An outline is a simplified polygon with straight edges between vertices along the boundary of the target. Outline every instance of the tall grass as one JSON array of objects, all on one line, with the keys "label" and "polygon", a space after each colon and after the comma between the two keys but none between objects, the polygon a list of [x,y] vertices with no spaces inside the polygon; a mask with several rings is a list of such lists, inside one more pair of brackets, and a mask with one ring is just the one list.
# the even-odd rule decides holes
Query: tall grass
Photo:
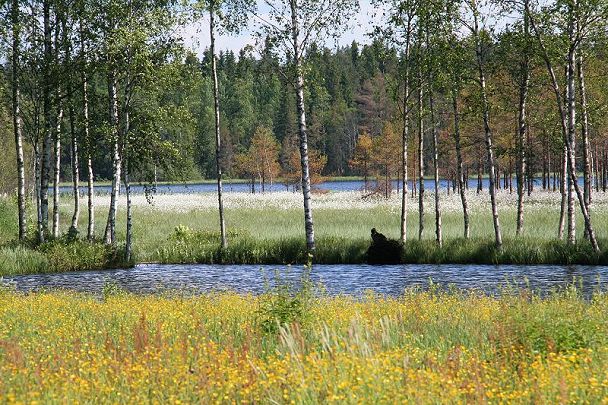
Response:
[{"label": "tall grass", "polygon": [[[186,263],[238,263],[261,264],[305,263],[309,260],[305,250],[302,212],[289,196],[279,195],[286,204],[272,204],[273,194],[262,196],[229,196],[238,203],[227,204],[226,213],[229,236],[229,248],[220,252],[217,231],[217,212],[207,195],[159,196],[159,206],[138,205],[134,207],[134,259],[139,262]],[[599,255],[593,252],[582,238],[584,221],[578,217],[577,227],[580,243],[570,246],[556,240],[559,212],[559,206],[541,194],[539,198],[526,204],[524,236],[515,238],[515,210],[508,195],[501,195],[504,201],[499,205],[505,247],[500,253],[493,248],[493,226],[489,209],[484,204],[485,196],[474,196],[471,215],[471,241],[462,240],[462,218],[456,197],[445,200],[443,219],[444,249],[438,249],[434,242],[434,221],[431,205],[425,217],[425,229],[422,240],[418,240],[417,210],[413,203],[408,214],[408,240],[403,256],[403,263],[502,263],[525,264],[547,263],[564,264],[607,264],[608,228],[601,225],[608,222],[608,207],[599,194],[593,209],[593,217],[602,250]],[[338,193],[318,198],[336,202],[328,204],[321,202],[314,212],[317,247],[314,260],[318,263],[363,263],[370,240],[370,228],[376,228],[390,238],[399,238],[399,215],[398,202],[381,200],[362,203],[356,195],[347,197]],[[0,252],[4,257],[4,273],[49,271],[112,267],[120,264],[117,251],[112,260],[100,245],[94,253],[85,244],[62,248],[56,245],[53,257],[42,259],[37,253],[23,251],[8,253],[13,245],[6,242],[16,237],[16,214],[14,204],[6,199],[0,200]],[[62,201],[60,221],[64,232],[71,215],[71,202],[66,196]],[[123,244],[125,221],[124,211],[118,211],[118,243]],[[180,226],[190,229],[194,236],[179,239],[175,235]],[[105,216],[97,215],[97,232],[104,229]],[[80,234],[86,234],[84,219],[81,223]],[[39,251],[46,256],[51,251]]]},{"label": "tall grass", "polygon": [[72,241],[64,239],[58,239],[36,246],[31,246],[16,244],[11,244],[0,247],[0,276],[24,274],[50,273],[83,270],[101,269],[131,266],[133,264],[125,261],[122,247],[107,246],[100,243],[91,243],[83,241]]},{"label": "tall grass", "polygon": [[[17,215],[16,202],[11,198],[0,198],[0,276],[23,274],[48,273],[121,267],[133,265],[124,261],[123,247],[119,245],[114,247],[106,246],[99,242],[91,243],[65,236],[38,245],[34,233],[34,218],[29,217],[30,237],[23,243],[17,241]],[[61,219],[64,225],[68,220],[68,212],[63,209]]]},{"label": "tall grass", "polygon": [[395,299],[370,294],[362,299],[288,294],[278,289],[261,296],[221,293],[188,298],[180,296],[138,296],[109,290],[103,299],[71,293],[37,293],[25,295],[0,290],[0,397],[9,402],[76,403],[94,401],[105,403],[530,403],[602,403],[608,395],[608,297],[598,294],[586,302],[573,287],[543,299],[523,290],[497,298],[472,293],[410,290]]}]

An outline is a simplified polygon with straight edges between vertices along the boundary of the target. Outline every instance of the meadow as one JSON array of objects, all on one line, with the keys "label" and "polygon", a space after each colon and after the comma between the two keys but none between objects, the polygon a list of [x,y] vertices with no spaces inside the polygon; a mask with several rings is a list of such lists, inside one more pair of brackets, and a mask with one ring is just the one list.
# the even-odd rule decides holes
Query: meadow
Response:
[{"label": "meadow", "polygon": [[401,297],[390,298],[369,294],[362,298],[330,297],[304,289],[292,296],[276,290],[260,296],[221,293],[190,297],[183,293],[147,296],[129,295],[109,286],[100,297],[64,292],[21,294],[7,290],[0,292],[0,395],[7,403],[292,403],[296,404],[317,403],[607,403],[608,395],[608,296],[599,294],[586,301],[572,287],[542,299],[526,290],[504,292],[499,298],[455,291],[405,291]]},{"label": "meadow", "polygon": [[[208,263],[215,262],[265,264],[306,263],[301,195],[291,191],[265,194],[227,193],[225,197],[226,222],[229,233],[229,246],[227,251],[219,252],[217,201],[214,194],[157,195],[150,202],[143,196],[134,196],[134,229],[135,253],[137,260],[145,262],[186,263],[195,262]],[[435,243],[434,212],[434,196],[428,192],[425,199],[425,228],[422,241],[418,241],[418,200],[410,199],[408,206],[408,242],[404,253],[403,262],[415,263],[608,263],[608,248],[600,256],[593,253],[582,237],[583,225],[582,217],[577,218],[577,231],[581,242],[575,246],[569,246],[557,240],[559,213],[559,194],[536,192],[526,199],[525,230],[522,237],[515,238],[516,214],[516,195],[505,192],[499,192],[499,210],[505,244],[503,252],[495,251],[493,243],[493,229],[487,192],[479,194],[471,190],[468,194],[471,223],[471,240],[467,241],[462,238],[463,221],[459,195],[443,193],[441,203],[444,240],[444,248],[438,249]],[[363,198],[360,192],[331,192],[315,195],[313,201],[317,251],[314,259],[320,263],[360,263],[365,261],[365,254],[370,242],[370,230],[375,227],[389,238],[399,238],[400,198],[395,192],[390,198]],[[608,247],[608,230],[603,224],[608,223],[608,195],[601,193],[595,195],[592,214],[598,238]],[[96,203],[100,209],[106,208],[109,196],[98,198]],[[120,219],[120,227],[124,227],[124,214]],[[104,227],[101,221],[97,228]]]},{"label": "meadow", "polygon": [[[214,193],[194,194],[157,194],[150,200],[142,195],[134,195],[134,262],[286,264],[308,262],[305,246],[301,195],[292,191],[262,194],[228,193],[224,196],[229,242],[228,250],[219,250],[217,202]],[[558,194],[538,191],[526,198],[524,235],[515,238],[516,195],[503,191],[497,195],[505,249],[498,251],[493,246],[493,229],[487,192],[478,194],[471,190],[468,194],[471,223],[471,240],[462,239],[462,216],[459,195],[443,193],[441,201],[444,239],[444,248],[438,248],[434,241],[434,199],[431,192],[426,195],[425,229],[422,240],[418,240],[418,201],[410,198],[408,208],[408,242],[401,260],[405,263],[503,263],[608,264],[608,196],[603,193],[594,194],[592,213],[597,235],[603,249],[600,254],[594,253],[583,237],[583,222],[580,216],[576,219],[580,243],[570,246],[556,239],[560,207]],[[400,198],[396,193],[390,198],[363,198],[360,192],[331,192],[315,195],[313,201],[317,250],[313,261],[319,263],[360,263],[366,260],[365,254],[370,242],[370,229],[374,227],[389,237],[399,238]],[[12,243],[16,230],[14,206],[8,199],[0,200],[0,274],[32,273],[122,266],[131,264],[120,260],[125,228],[125,196],[120,198],[118,222],[118,247],[105,249],[101,244],[58,240],[35,250]],[[95,200],[97,236],[101,236],[104,229],[109,196],[97,196]],[[61,198],[61,221],[64,233],[71,217],[71,199],[66,196]],[[86,235],[86,205],[81,208],[80,235]]]}]

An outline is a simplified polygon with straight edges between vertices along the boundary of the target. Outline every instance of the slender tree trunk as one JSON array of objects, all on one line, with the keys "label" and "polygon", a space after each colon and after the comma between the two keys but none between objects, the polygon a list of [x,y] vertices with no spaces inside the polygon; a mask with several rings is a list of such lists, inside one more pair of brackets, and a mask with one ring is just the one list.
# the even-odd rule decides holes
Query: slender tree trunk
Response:
[{"label": "slender tree trunk", "polygon": [[422,79],[419,73],[418,84],[418,130],[419,134],[418,139],[418,158],[419,192],[418,196],[419,204],[419,227],[418,236],[419,240],[422,239],[424,228],[424,195],[425,191],[424,176],[424,130],[423,107],[423,98]]},{"label": "slender tree trunk", "polygon": [[132,237],[133,233],[132,228],[132,205],[130,184],[129,175],[129,167],[128,158],[125,158],[124,165],[124,179],[125,193],[127,201],[127,209],[126,207],[127,215],[126,237],[125,252],[125,259],[127,263],[131,261],[132,255]]},{"label": "slender tree trunk", "polygon": [[300,36],[297,13],[298,9],[296,0],[290,0],[291,15],[292,19],[291,29],[295,68],[296,90],[296,96],[298,119],[300,146],[300,151],[302,174],[302,187],[304,203],[304,213],[307,249],[312,253],[315,249],[314,230],[311,201],[311,190],[309,166],[307,130],[306,122],[304,96],[304,82],[301,51],[299,46]]},{"label": "slender tree trunk", "polygon": [[[53,188],[53,210],[52,233],[54,237],[59,237],[59,215],[60,211],[59,202],[59,189],[61,165],[61,137],[63,114],[63,107],[60,104],[57,117],[55,135],[55,141],[54,152],[55,156]],[[61,100],[57,102],[61,104]]]},{"label": "slender tree trunk", "polygon": [[27,231],[26,216],[26,209],[25,172],[23,146],[22,121],[20,102],[20,79],[19,75],[20,61],[20,32],[19,9],[19,0],[12,0],[11,12],[12,26],[12,90],[13,128],[15,141],[17,164],[17,178],[18,182],[17,193],[18,216],[19,240],[25,240]]},{"label": "slender tree trunk", "polygon": [[[75,125],[75,115],[74,106],[73,87],[72,82],[68,80],[68,110],[70,130],[71,147],[70,149],[73,190],[74,206],[70,229],[71,235],[76,235],[78,231],[78,225],[80,213],[80,204],[79,181],[80,174],[79,171],[79,151]],[[64,39],[66,50],[66,57],[69,66],[71,55],[71,51],[70,42]],[[66,30],[65,19],[63,23],[64,33]]]},{"label": "slender tree trunk", "polygon": [[482,174],[482,168],[483,168],[481,155],[480,153],[478,157],[477,170],[477,194],[481,193],[483,189]]},{"label": "slender tree trunk", "polygon": [[73,187],[74,209],[71,224],[71,230],[73,234],[77,233],[80,211],[79,175],[80,177],[79,168],[79,157],[78,142],[75,129],[74,114],[75,114],[72,102],[72,96],[70,95],[69,115],[71,138],[71,158]]},{"label": "slender tree trunk", "polygon": [[418,174],[417,176],[418,160],[418,155],[416,152],[414,155],[414,160],[412,182],[412,199],[413,199],[418,195],[417,182]]},{"label": "slender tree trunk", "polygon": [[112,149],[113,171],[112,187],[110,199],[110,203],[104,236],[104,241],[106,245],[115,244],[116,214],[117,216],[117,201],[120,188],[121,178],[121,169],[122,165],[120,151],[120,130],[118,106],[117,81],[116,74],[111,67],[108,77],[108,93],[110,105],[110,122],[112,134]]},{"label": "slender tree trunk", "polygon": [[44,52],[43,101],[44,133],[42,146],[40,198],[41,206],[42,234],[38,236],[41,242],[45,241],[48,230],[49,204],[49,188],[51,173],[52,132],[52,120],[51,97],[52,83],[51,85],[52,47],[52,34],[50,20],[50,0],[44,0],[43,5],[44,45]]},{"label": "slender tree trunk", "polygon": [[560,190],[561,196],[560,213],[560,217],[558,231],[558,239],[563,240],[564,235],[564,231],[566,220],[566,214],[568,205],[568,201],[566,189],[566,183],[568,164],[567,152],[567,148],[568,147],[564,146],[562,162],[561,171]]},{"label": "slender tree trunk", "polygon": [[[55,160],[54,164],[53,193],[53,210],[52,233],[55,238],[59,237],[59,217],[60,213],[59,200],[59,189],[61,166],[61,136],[64,111],[62,97],[62,90],[60,82],[61,79],[55,79],[58,83],[55,87],[55,99],[57,110],[55,125],[55,137],[54,154]],[[60,16],[56,9],[54,23],[55,27],[54,42],[54,66],[56,67],[56,74],[63,73],[57,69],[60,65],[60,31],[62,35],[61,41],[66,42],[66,33],[65,26],[61,32]]]},{"label": "slender tree trunk", "polygon": [[583,164],[584,186],[584,197],[588,211],[591,201],[591,172],[589,136],[588,110],[586,88],[583,63],[582,52],[579,52],[577,59],[577,66],[579,87],[580,91],[581,121],[581,131],[583,150]]},{"label": "slender tree trunk", "polygon": [[548,147],[548,142],[545,134],[545,136],[542,141],[542,188],[544,192],[548,187],[548,164],[547,160],[548,152],[547,153]]},{"label": "slender tree trunk", "polygon": [[438,137],[434,113],[434,99],[432,82],[433,78],[431,73],[429,89],[429,102],[430,122],[432,135],[433,147],[434,184],[435,213],[436,241],[441,248],[442,244],[442,223],[440,203],[439,174],[439,169],[438,162],[439,158],[438,147]]},{"label": "slender tree trunk", "polygon": [[34,149],[35,161],[34,165],[35,175],[35,195],[36,199],[37,221],[37,230],[38,242],[40,243],[44,242],[44,227],[42,214],[41,197],[41,159],[39,147],[38,142],[34,142]]},{"label": "slender tree trunk", "polygon": [[405,63],[404,81],[403,120],[402,145],[402,160],[401,158],[402,184],[401,205],[400,238],[402,243],[406,243],[407,233],[407,215],[408,173],[408,152],[409,130],[409,90],[410,69],[409,65],[410,51],[410,40],[411,18],[408,18],[404,59]]},{"label": "slender tree trunk", "polygon": [[489,118],[489,105],[487,95],[482,46],[479,34],[478,21],[478,15],[477,10],[474,10],[474,31],[476,46],[476,56],[482,102],[484,127],[487,156],[489,175],[489,184],[493,222],[495,234],[495,244],[498,250],[502,248],[502,238],[497,206],[495,184],[495,164],[492,135]]},{"label": "slender tree trunk", "polygon": [[463,212],[464,226],[464,238],[467,239],[470,237],[470,231],[468,207],[465,187],[465,182],[466,180],[463,175],[463,166],[460,129],[460,119],[457,99],[457,95],[453,93],[452,100],[454,119],[454,136],[457,161],[457,175]]},{"label": "slender tree trunk", "polygon": [[585,203],[583,194],[579,188],[575,165],[575,157],[574,152],[570,146],[568,118],[565,112],[557,79],[549,56],[539,31],[536,27],[529,9],[525,10],[530,17],[530,22],[542,51],[542,56],[545,62],[549,74],[556,99],[557,106],[559,111],[563,139],[566,149],[566,153],[568,161],[568,174],[575,189],[585,224],[586,231],[589,236],[589,240],[593,248],[596,252],[600,251],[595,235],[587,208]]},{"label": "slender tree trunk", "polygon": [[95,237],[95,222],[94,197],[94,179],[92,153],[93,151],[93,140],[90,134],[89,111],[88,88],[88,83],[87,76],[85,72],[86,66],[83,70],[83,126],[84,138],[86,143],[87,163],[87,196],[88,216],[87,237],[89,241],[93,241]]},{"label": "slender tree trunk", "polygon": [[127,105],[124,109],[124,146],[122,154],[124,157],[123,178],[125,189],[125,194],[127,202],[126,213],[127,214],[126,229],[125,259],[128,264],[132,258],[133,223],[132,218],[132,205],[130,184],[130,180],[129,176],[130,172],[129,160],[129,144],[130,122],[129,106]]},{"label": "slender tree trunk", "polygon": [[[523,198],[524,200],[524,178],[526,171],[526,159],[525,146],[527,115],[527,100],[530,78],[529,61],[527,50],[524,61],[521,65],[521,71],[522,75],[519,92],[518,134],[517,141],[517,192],[518,196],[517,209],[517,222],[516,235],[520,235],[523,229],[524,213]],[[526,33],[527,33],[528,19],[525,18]]]},{"label": "slender tree trunk", "polygon": [[221,144],[220,121],[219,94],[219,88],[217,74],[217,65],[215,53],[215,9],[214,11],[215,2],[212,1],[209,8],[210,26],[210,48],[212,59],[212,72],[213,80],[214,102],[215,135],[216,157],[217,184],[219,216],[221,240],[221,245],[222,249],[227,249],[227,239],[223,201],[222,179],[221,156]]},{"label": "slender tree trunk", "polygon": [[[575,93],[575,82],[576,52],[572,44],[568,54],[566,72],[566,90],[568,141],[568,166],[573,168],[576,172],[575,157],[575,148],[576,116]],[[568,177],[568,243],[573,244],[576,242],[576,222],[574,200],[574,182],[578,181],[577,175],[576,178]],[[570,17],[569,36],[570,44],[575,43],[574,32],[575,23],[572,17]]]}]

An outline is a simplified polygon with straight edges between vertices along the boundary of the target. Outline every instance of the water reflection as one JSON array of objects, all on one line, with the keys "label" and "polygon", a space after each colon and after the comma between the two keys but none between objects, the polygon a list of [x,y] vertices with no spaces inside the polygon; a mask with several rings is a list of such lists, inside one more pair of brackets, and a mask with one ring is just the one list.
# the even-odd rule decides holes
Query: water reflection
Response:
[{"label": "water reflection", "polygon": [[[491,294],[498,294],[506,288],[529,288],[542,294],[568,286],[574,282],[588,296],[598,289],[605,290],[608,274],[608,266],[556,266],[552,265],[536,266],[502,265],[497,266],[479,265],[399,265],[381,266],[359,265],[315,265],[310,273],[313,283],[320,283],[330,295],[345,294],[360,295],[369,290],[382,294],[396,296],[413,287],[428,288],[430,281],[444,288],[451,286],[461,289],[475,289]],[[303,267],[243,265],[171,265],[149,264],[139,265],[132,269],[76,272],[54,274],[13,276],[4,279],[3,283],[13,285],[18,291],[34,291],[44,289],[64,289],[100,294],[106,284],[112,283],[125,290],[136,293],[155,293],[167,290],[178,290],[199,293],[224,290],[258,294],[265,290],[265,283],[273,282],[275,269],[284,280],[298,283],[304,271]]]}]

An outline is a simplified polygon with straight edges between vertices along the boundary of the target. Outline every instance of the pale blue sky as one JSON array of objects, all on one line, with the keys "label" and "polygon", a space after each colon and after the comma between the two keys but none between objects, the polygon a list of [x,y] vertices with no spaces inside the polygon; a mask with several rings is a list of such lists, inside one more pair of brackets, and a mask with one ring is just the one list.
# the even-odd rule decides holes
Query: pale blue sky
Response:
[{"label": "pale blue sky", "polygon": [[[366,34],[370,32],[372,28],[374,19],[374,10],[369,0],[360,0],[360,9],[357,15],[349,26],[347,31],[342,35],[338,41],[339,45],[344,45],[349,44],[354,40],[360,43],[369,43],[370,39]],[[208,19],[202,19],[196,23],[188,25],[183,31],[183,35],[185,44],[188,48],[192,49],[200,56],[202,52],[209,44]],[[236,52],[248,44],[254,44],[254,40],[250,31],[245,31],[241,34],[236,36],[220,35],[217,39],[217,50],[232,50]],[[328,43],[327,46],[333,46],[333,43]]]}]

